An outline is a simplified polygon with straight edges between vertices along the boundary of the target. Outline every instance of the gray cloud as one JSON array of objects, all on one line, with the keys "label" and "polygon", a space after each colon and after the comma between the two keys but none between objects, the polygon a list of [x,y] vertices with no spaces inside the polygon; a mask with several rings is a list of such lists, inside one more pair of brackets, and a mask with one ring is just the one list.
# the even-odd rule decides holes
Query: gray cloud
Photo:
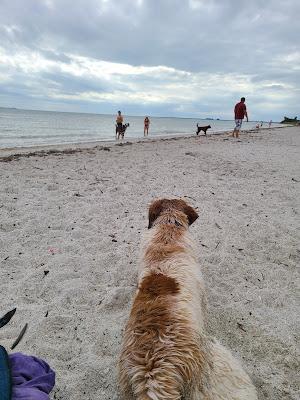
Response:
[{"label": "gray cloud", "polygon": [[63,53],[67,52],[76,53],[94,58],[137,65],[168,65],[180,69],[197,71],[212,67],[214,72],[229,69],[233,72],[247,71],[254,64],[258,66],[257,56],[260,60],[268,60],[279,53],[283,55],[296,49],[296,28],[292,21],[300,12],[300,3],[296,0],[283,3],[276,1],[215,1],[165,0],[159,1],[143,0],[138,7],[138,1],[132,0],[115,1],[81,0],[75,2],[68,0],[39,1],[29,0],[22,2],[15,0],[4,0],[0,20],[5,25],[18,27],[14,34],[7,32],[6,39],[11,44],[14,36],[17,42],[34,48],[45,47],[55,48]]},{"label": "gray cloud", "polygon": [[[27,0],[23,2],[16,0],[1,0],[0,27],[0,47],[6,55],[14,57],[22,52],[36,54],[52,63],[51,67],[32,69],[0,62],[0,75],[15,77],[12,87],[9,80],[4,81],[5,90],[16,94],[19,81],[20,94],[26,92],[31,99],[39,90],[39,85],[43,85],[42,93],[48,104],[64,100],[64,104],[80,104],[89,109],[87,93],[115,93],[128,108],[157,110],[171,114],[180,108],[185,116],[218,111],[225,116],[232,113],[232,104],[243,94],[253,102],[252,109],[259,119],[264,117],[263,112],[257,104],[275,102],[273,119],[281,117],[277,106],[280,96],[284,108],[281,113],[297,113],[295,102],[300,101],[298,92],[300,50],[298,40],[300,33],[296,18],[300,13],[300,1],[288,0],[283,3],[276,0],[231,1],[203,0],[163,0],[159,1],[143,0],[76,0]],[[155,71],[142,74],[137,71],[127,74],[113,74],[110,79],[90,73],[89,67],[77,74],[66,67],[74,63],[74,55],[90,60],[149,67],[165,66],[175,70]],[[154,89],[157,98],[159,87],[163,95],[161,101],[147,101],[145,95]],[[130,96],[126,103],[120,94],[141,93],[141,105]],[[190,88],[184,99],[180,95],[182,91],[181,83]],[[230,84],[223,88],[222,81],[226,75],[231,77]],[[102,110],[103,101],[94,97],[91,102],[99,102],[98,109]],[[178,99],[175,94],[176,90],[171,89],[172,84],[178,85]],[[108,98],[111,109],[115,108],[115,102]],[[2,105],[5,98],[2,85]],[[89,106],[94,109],[95,104]]]}]

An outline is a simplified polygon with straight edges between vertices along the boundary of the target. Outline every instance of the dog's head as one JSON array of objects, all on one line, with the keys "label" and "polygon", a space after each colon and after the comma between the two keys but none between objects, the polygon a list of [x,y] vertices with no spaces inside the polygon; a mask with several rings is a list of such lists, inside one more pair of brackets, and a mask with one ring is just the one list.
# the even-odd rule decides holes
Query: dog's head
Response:
[{"label": "dog's head", "polygon": [[152,227],[155,220],[162,214],[167,212],[171,213],[174,212],[178,212],[182,213],[186,216],[188,224],[190,225],[198,218],[198,214],[193,207],[189,206],[184,200],[178,199],[160,199],[154,201],[149,208],[149,221],[148,230]]},{"label": "dog's head", "polygon": [[208,124],[207,129],[211,128],[210,124],[209,126]]}]

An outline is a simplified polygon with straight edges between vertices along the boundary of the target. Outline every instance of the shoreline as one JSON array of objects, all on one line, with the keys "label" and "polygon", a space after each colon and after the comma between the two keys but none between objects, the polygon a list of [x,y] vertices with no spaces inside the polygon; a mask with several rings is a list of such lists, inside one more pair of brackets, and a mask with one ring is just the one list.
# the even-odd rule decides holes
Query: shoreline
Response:
[{"label": "shoreline", "polygon": [[[143,136],[136,138],[124,138],[124,140],[105,140],[89,141],[73,143],[46,144],[22,147],[14,147],[0,148],[0,163],[3,158],[15,155],[23,155],[29,153],[35,153],[31,155],[37,155],[38,152],[41,155],[53,154],[54,151],[61,152],[67,152],[72,150],[79,151],[87,150],[101,145],[103,147],[118,146],[128,143],[132,144],[142,142],[156,142],[168,140],[178,140],[180,139],[198,137],[198,138],[226,136],[230,135],[233,130],[226,130],[224,131],[218,131],[214,133],[207,133],[207,135],[186,134],[153,136],[143,137]],[[241,130],[241,139],[245,133],[258,132],[282,129],[289,127],[285,126],[279,127],[263,127],[259,129],[254,129]]]}]

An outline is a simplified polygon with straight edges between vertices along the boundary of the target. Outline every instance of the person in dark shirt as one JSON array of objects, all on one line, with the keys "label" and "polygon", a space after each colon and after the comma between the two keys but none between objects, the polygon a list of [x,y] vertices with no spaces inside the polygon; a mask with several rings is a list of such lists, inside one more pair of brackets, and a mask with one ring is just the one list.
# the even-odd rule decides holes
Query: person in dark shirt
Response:
[{"label": "person in dark shirt", "polygon": [[232,136],[238,138],[244,117],[246,116],[247,121],[248,123],[248,116],[244,97],[242,97],[240,102],[236,104],[234,109],[235,121],[236,126],[234,128]]}]

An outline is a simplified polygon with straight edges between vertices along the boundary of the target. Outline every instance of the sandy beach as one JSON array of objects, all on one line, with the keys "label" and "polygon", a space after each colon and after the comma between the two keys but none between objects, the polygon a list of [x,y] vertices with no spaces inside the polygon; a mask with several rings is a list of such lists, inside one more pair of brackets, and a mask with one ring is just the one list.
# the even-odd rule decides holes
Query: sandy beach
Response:
[{"label": "sandy beach", "polygon": [[206,283],[209,306],[208,322],[209,332],[229,348],[241,360],[257,388],[260,399],[295,400],[300,398],[299,379],[299,281],[300,239],[299,228],[300,168],[299,164],[300,126],[242,133],[240,141],[224,135],[179,138],[141,141],[73,146],[71,150],[57,146],[53,149],[28,149],[0,152],[0,209],[1,315],[15,307],[17,312],[10,323],[0,330],[0,343],[8,349],[24,325],[28,322],[28,330],[16,350],[45,358],[56,372],[56,385],[51,398],[58,400],[119,400],[117,385],[117,363],[124,325],[128,316],[132,297],[136,289],[137,261],[141,237],[147,226],[147,208],[152,199],[164,197],[182,197],[197,209],[200,217],[190,228],[199,249],[199,261]]}]

